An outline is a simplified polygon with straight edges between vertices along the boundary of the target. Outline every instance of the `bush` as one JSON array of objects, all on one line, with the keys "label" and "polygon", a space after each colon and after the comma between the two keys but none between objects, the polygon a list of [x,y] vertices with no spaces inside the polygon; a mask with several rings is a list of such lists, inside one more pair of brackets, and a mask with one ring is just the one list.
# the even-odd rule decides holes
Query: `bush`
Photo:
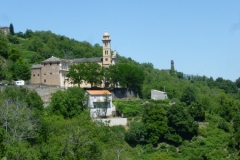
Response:
[{"label": "bush", "polygon": [[142,107],[143,108],[140,101],[113,101],[114,105],[116,106],[116,110],[121,113],[125,115],[127,117],[133,117],[139,115],[141,115],[142,111]]},{"label": "bush", "polygon": [[224,131],[229,132],[229,126],[226,120],[221,118],[222,119],[219,119],[217,126],[219,129],[223,129]]}]

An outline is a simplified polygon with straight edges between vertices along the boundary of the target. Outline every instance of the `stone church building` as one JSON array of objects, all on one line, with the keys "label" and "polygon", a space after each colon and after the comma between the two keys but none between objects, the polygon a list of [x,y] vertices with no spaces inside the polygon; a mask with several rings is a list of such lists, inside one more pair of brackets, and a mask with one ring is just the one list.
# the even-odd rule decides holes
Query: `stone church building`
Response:
[{"label": "stone church building", "polygon": [[[67,77],[66,76],[68,72],[70,66],[79,63],[93,62],[97,63],[101,66],[103,67],[107,67],[111,65],[115,65],[117,62],[117,53],[115,50],[112,55],[111,52],[111,48],[110,44],[111,40],[110,36],[108,32],[104,32],[102,40],[103,52],[103,56],[101,57],[90,58],[70,59],[69,60],[65,59],[61,59],[53,56],[41,62],[41,64],[37,64],[32,66],[31,69],[31,84],[36,84],[60,86],[60,87],[65,88],[70,87],[74,85],[67,81]],[[91,85],[86,83],[82,83],[80,87],[84,88],[85,87],[90,89]],[[104,83],[102,85],[97,87],[104,87]]]}]

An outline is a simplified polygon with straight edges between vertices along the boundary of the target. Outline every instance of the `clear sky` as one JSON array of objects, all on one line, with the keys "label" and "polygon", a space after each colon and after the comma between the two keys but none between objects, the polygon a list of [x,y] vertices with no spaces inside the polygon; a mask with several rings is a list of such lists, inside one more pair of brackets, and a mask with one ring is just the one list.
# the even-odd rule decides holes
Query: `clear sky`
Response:
[{"label": "clear sky", "polygon": [[101,39],[105,30],[109,31],[112,41],[111,50],[116,49],[120,55],[131,58],[140,63],[149,62],[153,64],[155,68],[162,69],[169,69],[171,60],[175,61],[175,69],[187,74],[212,76],[214,79],[220,77],[234,81],[240,76],[240,0],[171,0],[173,1],[160,0],[60,0],[0,0],[0,26],[8,26],[12,22],[15,32],[21,31],[25,33],[26,29],[50,31],[54,33],[66,36],[81,41],[87,41],[93,44],[97,43],[102,44]]}]

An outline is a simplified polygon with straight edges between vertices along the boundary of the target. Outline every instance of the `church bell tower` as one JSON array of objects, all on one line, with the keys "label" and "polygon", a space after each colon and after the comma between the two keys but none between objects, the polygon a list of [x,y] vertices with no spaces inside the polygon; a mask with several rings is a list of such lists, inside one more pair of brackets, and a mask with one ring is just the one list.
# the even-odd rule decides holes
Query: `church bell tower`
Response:
[{"label": "church bell tower", "polygon": [[109,33],[106,31],[105,31],[103,35],[102,41],[103,43],[102,47],[103,45],[103,66],[109,67],[107,66],[111,65],[111,50],[110,43],[111,41]]}]

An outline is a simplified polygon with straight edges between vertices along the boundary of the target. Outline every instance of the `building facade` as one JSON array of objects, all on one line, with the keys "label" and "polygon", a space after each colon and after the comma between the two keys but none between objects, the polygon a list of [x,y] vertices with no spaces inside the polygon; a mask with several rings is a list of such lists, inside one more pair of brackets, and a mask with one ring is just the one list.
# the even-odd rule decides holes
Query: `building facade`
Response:
[{"label": "building facade", "polygon": [[113,107],[112,102],[112,93],[107,90],[86,90],[86,94],[88,95],[88,104],[87,102],[88,107],[90,110],[90,116],[93,118],[102,117],[106,115],[107,116],[111,116],[113,111],[115,111],[115,107]]},{"label": "building facade", "polygon": [[0,30],[5,34],[9,34],[10,32],[10,31],[9,27],[0,27]]},{"label": "building facade", "polygon": [[[108,32],[104,32],[102,40],[103,44],[103,57],[87,58],[71,59],[69,60],[65,59],[61,59],[53,56],[41,62],[41,64],[33,65],[31,68],[31,83],[34,84],[52,85],[57,86],[63,87],[65,88],[73,86],[75,84],[72,84],[68,81],[66,76],[69,70],[70,66],[76,64],[81,63],[94,62],[99,64],[100,66],[105,67],[110,67],[108,66],[117,64],[117,53],[115,50],[112,55],[110,45],[111,40],[110,36]],[[82,83],[80,87],[85,88],[90,88],[91,86],[92,85],[86,83]],[[97,87],[104,87],[104,84],[101,85]]]},{"label": "building facade", "polygon": [[158,100],[163,100],[168,98],[167,93],[165,92],[152,89],[151,92],[151,99]]}]

